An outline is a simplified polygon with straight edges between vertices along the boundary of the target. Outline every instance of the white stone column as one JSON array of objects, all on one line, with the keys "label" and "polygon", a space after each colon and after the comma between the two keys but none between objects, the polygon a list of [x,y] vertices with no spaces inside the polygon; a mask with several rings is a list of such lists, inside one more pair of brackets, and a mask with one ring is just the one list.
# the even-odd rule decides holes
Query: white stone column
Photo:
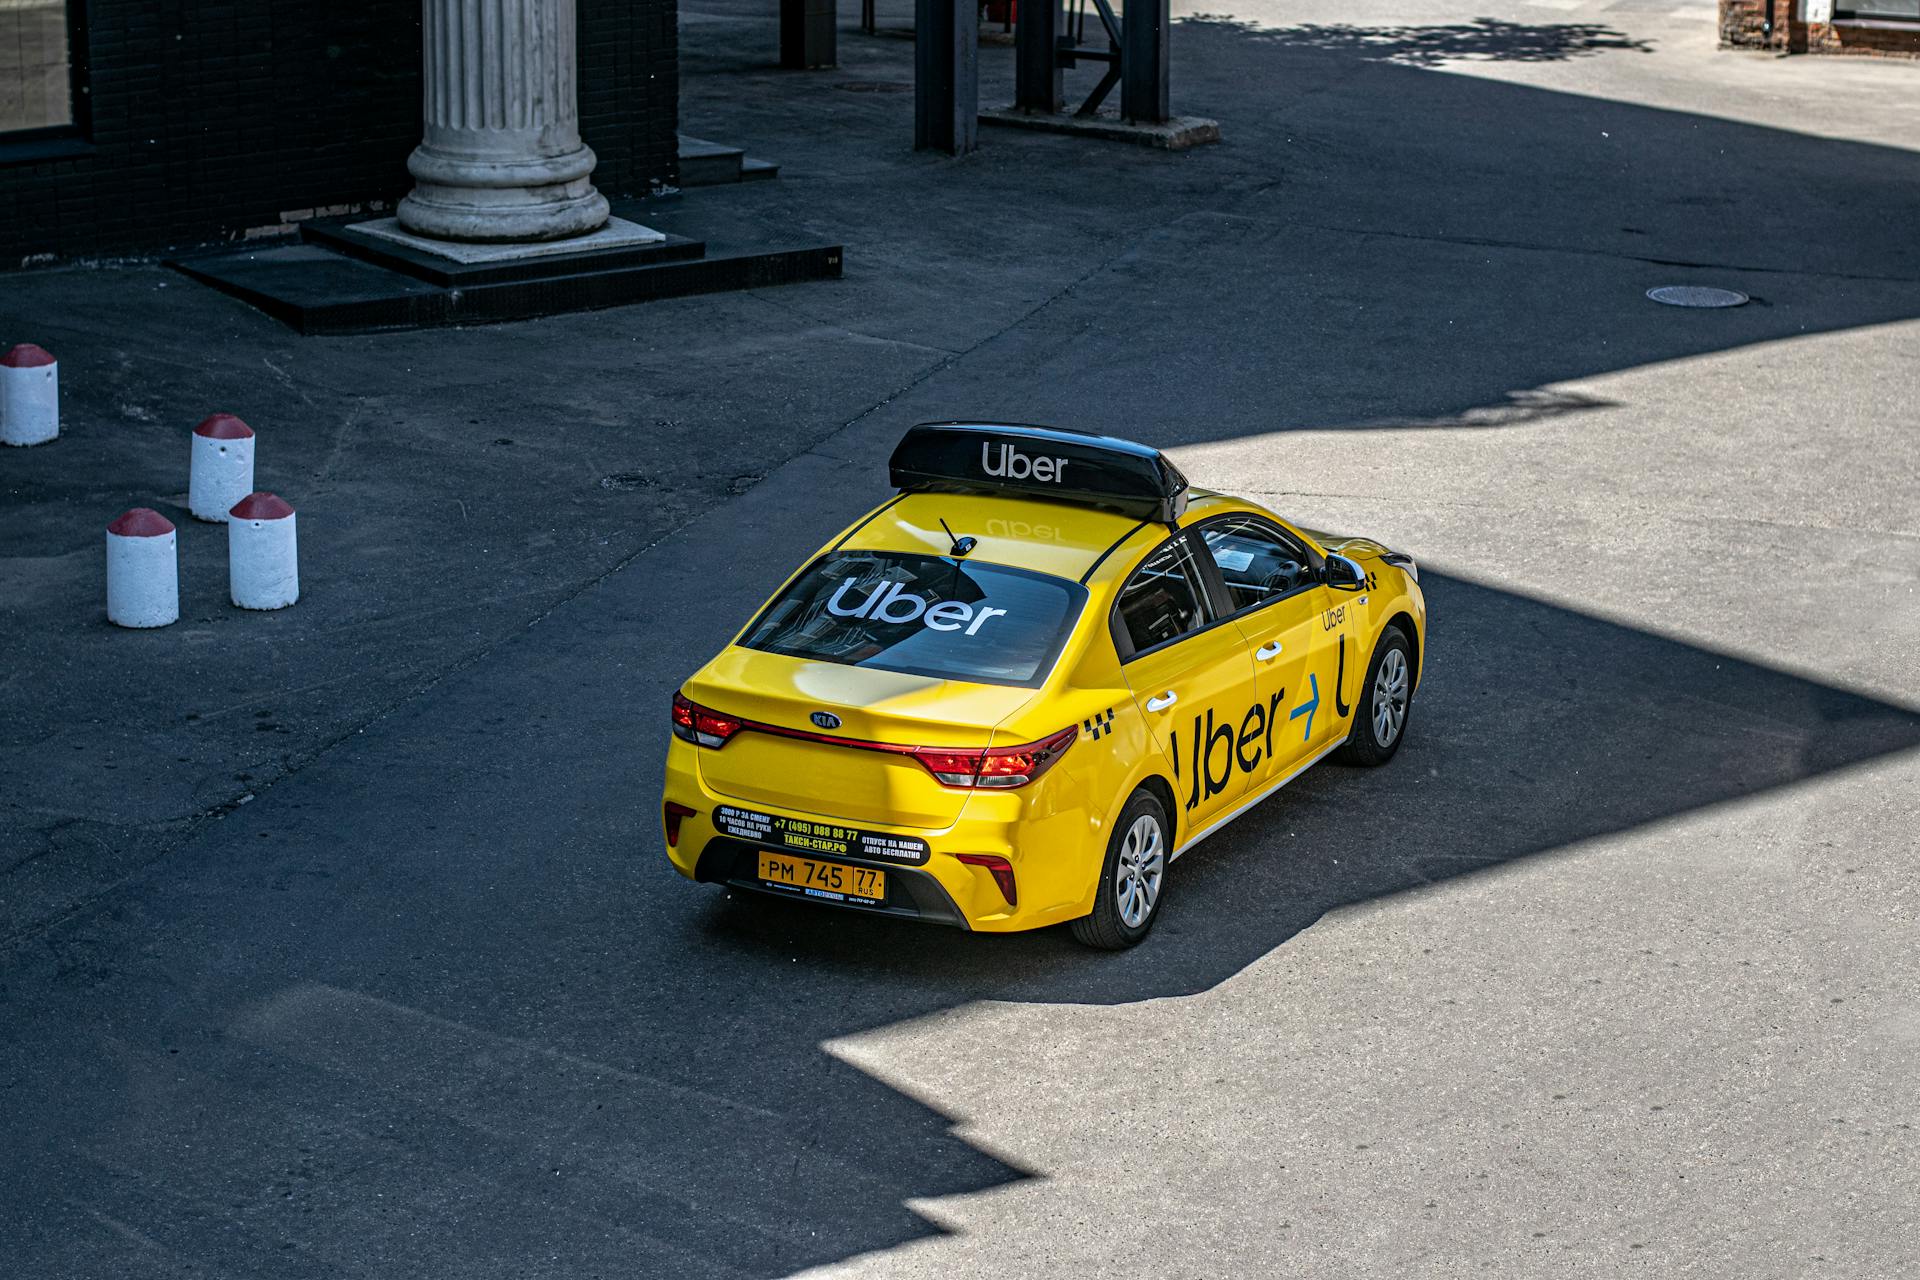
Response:
[{"label": "white stone column", "polygon": [[405,230],[433,238],[480,242],[547,241],[593,232],[608,221],[608,203],[589,181],[596,157],[581,141],[578,128],[575,0],[423,0],[424,138],[407,162],[417,186],[397,207],[398,221]]}]

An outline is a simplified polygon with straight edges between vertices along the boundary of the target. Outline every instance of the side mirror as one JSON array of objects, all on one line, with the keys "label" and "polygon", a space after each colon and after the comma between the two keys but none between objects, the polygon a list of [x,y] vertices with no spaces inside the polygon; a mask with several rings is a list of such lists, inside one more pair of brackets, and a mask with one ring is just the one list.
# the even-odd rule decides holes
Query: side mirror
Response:
[{"label": "side mirror", "polygon": [[1359,591],[1366,586],[1366,575],[1360,565],[1351,559],[1337,554],[1327,555],[1325,566],[1326,583],[1330,589],[1345,591]]}]

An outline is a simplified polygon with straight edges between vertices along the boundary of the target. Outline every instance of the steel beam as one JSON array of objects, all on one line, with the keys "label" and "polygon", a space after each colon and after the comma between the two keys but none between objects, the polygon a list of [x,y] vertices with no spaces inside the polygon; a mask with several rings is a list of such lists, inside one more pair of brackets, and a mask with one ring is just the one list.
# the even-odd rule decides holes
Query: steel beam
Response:
[{"label": "steel beam", "polygon": [[780,65],[788,69],[832,68],[837,62],[837,8],[835,0],[779,0]]},{"label": "steel beam", "polygon": [[1017,9],[1015,106],[1020,109],[1049,113],[1059,113],[1064,101],[1063,65],[1060,56],[1061,0],[1020,0]]},{"label": "steel beam", "polygon": [[961,155],[976,149],[978,127],[978,9],[976,0],[916,0],[915,89],[915,147]]},{"label": "steel beam", "polygon": [[1170,117],[1168,42],[1170,18],[1170,0],[1126,0],[1122,29],[1121,116],[1128,121],[1163,123]]}]

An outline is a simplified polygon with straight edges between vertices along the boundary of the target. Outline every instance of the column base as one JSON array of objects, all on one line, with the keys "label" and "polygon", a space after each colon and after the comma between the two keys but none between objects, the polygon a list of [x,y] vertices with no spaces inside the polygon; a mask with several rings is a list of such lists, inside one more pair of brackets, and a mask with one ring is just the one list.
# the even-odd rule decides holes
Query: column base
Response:
[{"label": "column base", "polygon": [[409,158],[408,166],[417,184],[395,209],[400,225],[409,232],[434,239],[478,243],[531,242],[557,240],[592,233],[606,224],[610,213],[608,202],[589,181],[596,157],[584,146],[564,155],[507,161],[475,159],[441,152],[423,144]]},{"label": "column base", "polygon": [[418,185],[395,209],[401,226],[414,234],[434,239],[472,243],[542,242],[584,236],[606,225],[610,211],[607,200],[585,180],[562,188],[452,188]]}]

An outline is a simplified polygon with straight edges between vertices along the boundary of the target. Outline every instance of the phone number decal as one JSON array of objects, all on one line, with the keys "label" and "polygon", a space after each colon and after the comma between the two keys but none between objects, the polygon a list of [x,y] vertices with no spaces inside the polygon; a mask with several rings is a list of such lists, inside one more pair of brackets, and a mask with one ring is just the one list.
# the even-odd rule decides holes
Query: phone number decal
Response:
[{"label": "phone number decal", "polygon": [[715,823],[722,832],[733,837],[795,850],[865,858],[877,861],[918,865],[930,860],[930,845],[916,837],[870,832],[841,825],[786,818],[732,807],[721,807],[715,811]]}]

